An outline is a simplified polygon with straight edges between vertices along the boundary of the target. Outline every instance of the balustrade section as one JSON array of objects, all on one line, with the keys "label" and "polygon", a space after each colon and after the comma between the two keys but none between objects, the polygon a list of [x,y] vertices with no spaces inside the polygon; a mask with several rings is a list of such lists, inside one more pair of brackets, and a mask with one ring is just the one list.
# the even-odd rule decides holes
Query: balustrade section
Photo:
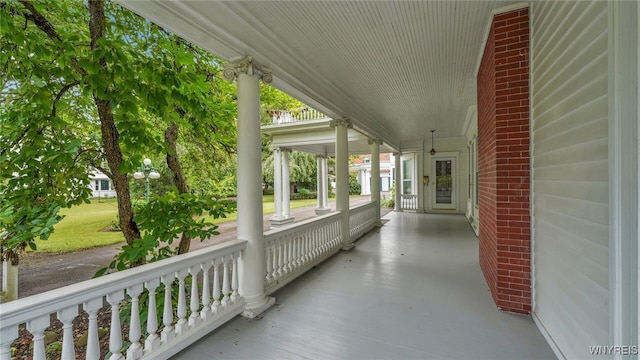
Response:
[{"label": "balustrade section", "polygon": [[414,195],[402,194],[401,197],[401,209],[404,210],[412,210],[414,211],[418,209],[418,195]]},{"label": "balustrade section", "polygon": [[351,208],[349,214],[350,235],[351,241],[354,241],[361,237],[373,228],[375,227],[379,220],[380,219],[376,219],[377,214],[376,207],[379,206],[377,202],[369,202],[371,203],[364,204]]},{"label": "balustrade section", "polygon": [[[19,327],[24,324],[33,337],[32,346],[32,359],[44,360],[46,356],[44,333],[50,325],[52,314],[63,324],[61,360],[75,359],[74,321],[82,310],[87,314],[88,322],[86,353],[82,358],[95,360],[101,357],[98,317],[99,311],[110,313],[109,342],[110,359],[165,359],[177,353],[243,311],[245,306],[244,299],[238,295],[238,259],[247,241],[233,241],[152,263],[0,305],[0,360],[12,359],[11,344],[18,336]],[[125,324],[121,324],[121,318],[126,319]],[[129,329],[123,335],[123,328]]]},{"label": "balustrade section", "polygon": [[264,234],[266,268],[265,285],[266,291],[269,295],[293,280],[314,266],[320,263],[337,252],[341,247],[340,225],[341,213],[337,212],[297,223],[297,225],[281,229],[270,230]]},{"label": "balustrade section", "polygon": [[327,119],[328,117],[317,110],[309,108],[302,108],[289,111],[285,110],[275,110],[269,111],[270,116],[271,114],[273,124],[284,124],[293,122],[310,120]]}]

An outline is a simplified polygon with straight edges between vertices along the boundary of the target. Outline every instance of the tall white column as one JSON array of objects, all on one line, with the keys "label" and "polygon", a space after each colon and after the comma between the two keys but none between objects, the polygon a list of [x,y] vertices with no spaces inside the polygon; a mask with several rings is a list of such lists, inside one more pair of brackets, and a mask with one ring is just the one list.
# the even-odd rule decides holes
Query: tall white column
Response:
[{"label": "tall white column", "polygon": [[329,212],[330,211],[329,202],[329,191],[330,184],[328,174],[328,159],[325,155],[325,157],[323,157],[321,162],[322,166],[323,182],[324,186],[323,193],[322,205],[325,210],[326,208]]},{"label": "tall white column", "polygon": [[394,211],[402,212],[401,202],[402,186],[402,179],[401,174],[402,176],[401,165],[401,153],[399,152],[394,153],[395,163],[395,196],[394,203],[395,201]]},{"label": "tall white column", "polygon": [[237,234],[238,240],[247,240],[247,246],[240,257],[238,273],[240,281],[239,292],[246,302],[246,307],[243,315],[252,318],[261,313],[275,303],[275,299],[267,296],[264,288],[266,265],[264,251],[263,234],[261,152],[261,148],[255,144],[261,144],[260,119],[259,79],[262,78],[265,83],[271,82],[272,78],[260,65],[248,57],[238,62],[226,65],[223,74],[229,80],[237,79],[238,93],[237,97],[238,109],[237,130],[238,134],[237,149],[238,168],[237,173]]},{"label": "tall white column", "polygon": [[317,163],[317,208],[315,209],[316,215],[322,215],[327,213],[331,211],[328,205],[328,181],[327,160],[326,156],[320,156],[320,155],[316,157]]},{"label": "tall white column", "polygon": [[369,143],[371,147],[371,201],[377,203],[376,212],[376,221],[379,226],[381,224],[380,219],[380,146],[382,142],[380,139],[370,139]]},{"label": "tall white column", "polygon": [[293,218],[290,213],[290,174],[289,161],[290,149],[283,148],[282,150],[281,148],[282,160],[282,212],[283,218],[288,220],[293,221]]},{"label": "tall white column", "polygon": [[274,166],[274,214],[272,218],[274,220],[278,220],[282,219],[282,200],[283,196],[282,189],[282,171],[281,152],[280,148],[275,148],[273,152],[274,162],[273,160]]},{"label": "tall white column", "polygon": [[334,127],[336,131],[336,143],[335,147],[336,159],[336,210],[342,212],[341,224],[340,229],[341,229],[342,247],[343,250],[349,250],[354,247],[350,238],[349,219],[349,197],[348,152],[348,128],[352,126],[347,119],[331,120],[331,127]]},{"label": "tall white column", "polygon": [[274,214],[270,221],[272,229],[284,226],[293,222],[294,218],[290,213],[290,181],[289,158],[290,149],[284,148],[277,148],[274,153]]}]

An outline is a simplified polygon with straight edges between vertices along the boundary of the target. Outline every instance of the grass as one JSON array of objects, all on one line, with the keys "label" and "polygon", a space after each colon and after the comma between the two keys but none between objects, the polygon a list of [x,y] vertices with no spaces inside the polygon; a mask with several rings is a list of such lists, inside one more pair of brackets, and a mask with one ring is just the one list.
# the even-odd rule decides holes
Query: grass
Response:
[{"label": "grass", "polygon": [[54,231],[48,240],[36,240],[37,252],[69,252],[89,248],[108,245],[125,241],[122,232],[118,232],[102,231],[117,219],[117,203],[113,200],[96,200],[89,204],[84,204],[67,209],[62,209],[60,213],[66,217],[56,225]]},{"label": "grass", "polygon": [[[65,215],[64,219],[56,225],[54,231],[48,240],[36,240],[37,252],[46,252],[50,253],[69,252],[90,248],[109,245],[124,242],[124,237],[121,232],[104,231],[112,222],[117,220],[117,204],[115,199],[93,200],[90,204],[85,204],[61,210],[61,215]],[[270,214],[274,212],[274,204],[273,195],[265,195],[263,199],[263,214]],[[314,205],[318,203],[316,199],[292,200],[290,205],[292,209]],[[219,223],[237,220],[237,214],[233,213],[222,219],[214,219],[213,223]]]}]

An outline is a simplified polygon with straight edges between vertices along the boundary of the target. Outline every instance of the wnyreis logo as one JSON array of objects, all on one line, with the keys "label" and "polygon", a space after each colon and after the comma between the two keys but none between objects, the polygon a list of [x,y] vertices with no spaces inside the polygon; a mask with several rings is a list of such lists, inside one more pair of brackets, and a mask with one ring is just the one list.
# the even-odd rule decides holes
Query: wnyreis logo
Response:
[{"label": "wnyreis logo", "polygon": [[639,355],[639,350],[638,346],[632,345],[634,346],[629,345],[625,346],[590,346],[589,349],[591,355],[605,355],[607,356],[612,355]]}]

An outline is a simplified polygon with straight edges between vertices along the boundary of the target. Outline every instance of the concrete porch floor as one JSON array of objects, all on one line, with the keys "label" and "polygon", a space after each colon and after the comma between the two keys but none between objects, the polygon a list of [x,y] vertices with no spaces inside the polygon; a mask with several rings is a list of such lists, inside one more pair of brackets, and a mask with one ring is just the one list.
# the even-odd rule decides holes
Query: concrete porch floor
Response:
[{"label": "concrete porch floor", "polygon": [[393,212],[384,217],[389,220],[382,228],[372,231],[359,240],[352,251],[339,253],[274,294],[278,303],[257,319],[237,317],[179,354],[173,359],[484,359],[555,359],[554,354],[530,317],[503,313],[496,309],[478,264],[478,242],[464,216],[405,213]]}]

